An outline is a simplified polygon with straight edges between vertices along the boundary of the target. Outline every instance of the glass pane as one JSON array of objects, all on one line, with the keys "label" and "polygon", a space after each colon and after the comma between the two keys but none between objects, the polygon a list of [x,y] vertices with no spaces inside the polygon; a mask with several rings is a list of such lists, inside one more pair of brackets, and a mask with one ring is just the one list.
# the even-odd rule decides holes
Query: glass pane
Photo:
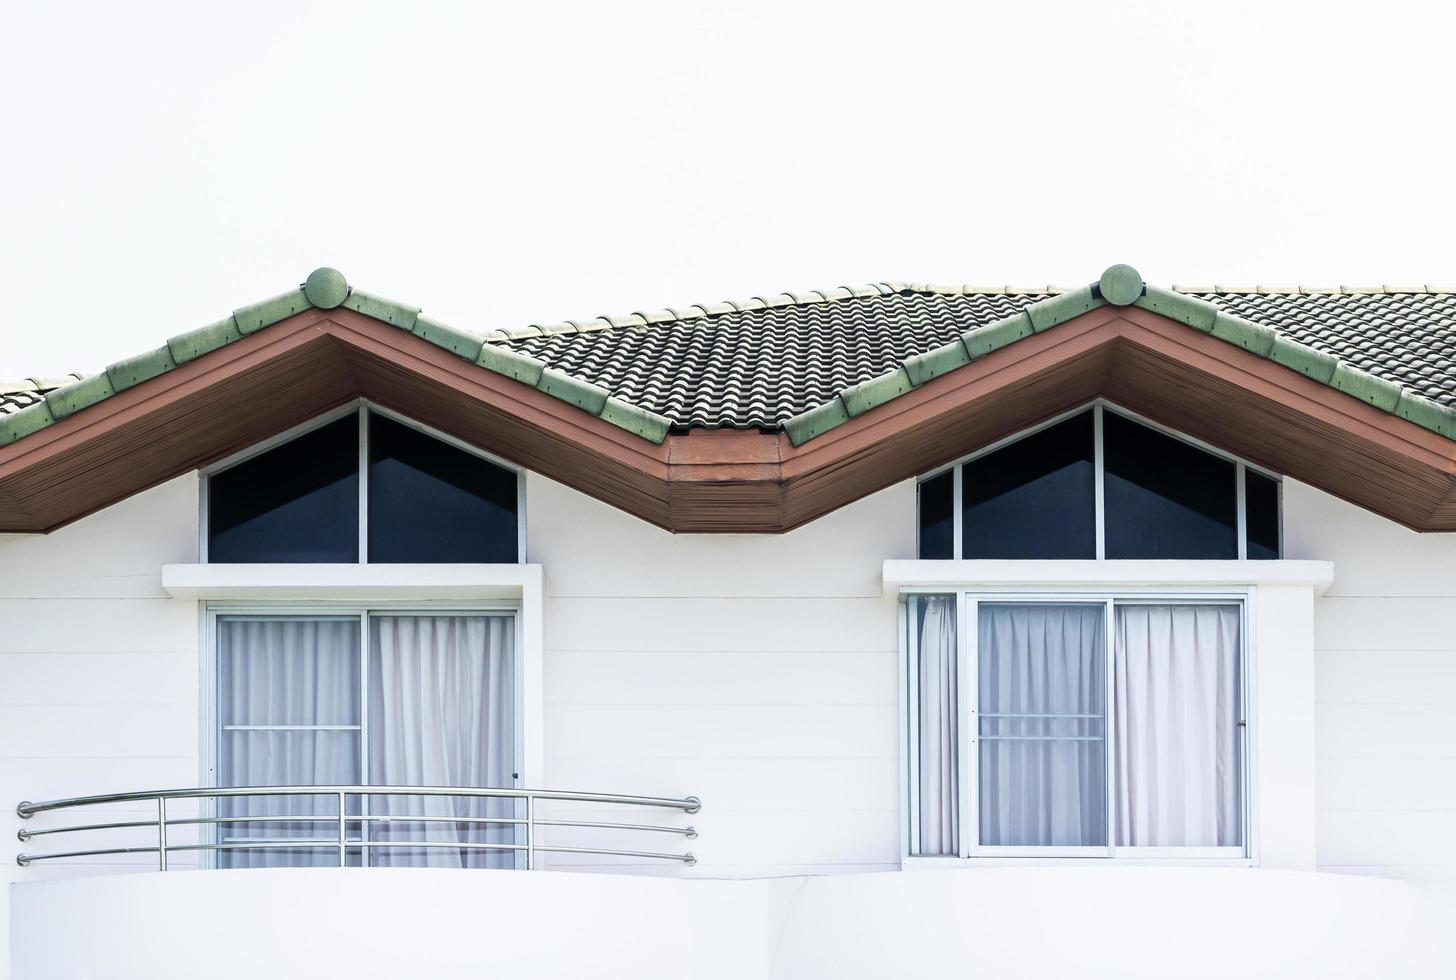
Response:
[{"label": "glass pane", "polygon": [[238,562],[353,563],[358,561],[358,420],[351,414],[211,476],[208,482],[209,562]]},{"label": "glass pane", "polygon": [[1247,544],[1247,558],[1257,560],[1277,559],[1281,557],[1280,542],[1279,485],[1278,481],[1245,469],[1245,497]]},{"label": "glass pane", "polygon": [[1116,841],[1119,846],[1236,846],[1242,843],[1239,668],[1240,608],[1236,605],[1137,605],[1117,606],[1114,654]]},{"label": "glass pane", "polygon": [[[218,782],[220,786],[352,785],[361,779],[360,687],[361,675],[360,624],[358,618],[219,617],[218,624]],[[337,840],[337,797],[331,795],[247,797],[219,800],[217,815],[222,818],[257,817],[261,820],[231,820],[218,826],[217,843]],[[236,848],[218,851],[219,867],[263,867],[337,864],[337,846],[318,845],[293,848]],[[281,819],[325,816],[328,820]]]},{"label": "glass pane", "polygon": [[[515,784],[515,739],[514,620],[507,616],[455,616],[393,615],[370,617],[370,785],[512,788]],[[367,800],[370,814],[390,817],[370,827],[370,839],[387,845],[369,850],[371,866],[398,866],[507,868],[516,866],[515,850],[502,846],[517,843],[517,825],[482,821],[517,817],[516,800],[453,797],[372,796]]]},{"label": "glass pane", "polygon": [[919,557],[923,559],[950,559],[954,557],[953,548],[953,472],[949,470],[931,479],[919,483]]},{"label": "glass pane", "polygon": [[1229,559],[1237,557],[1236,464],[1106,410],[1104,414],[1104,483],[1106,554],[1107,559]]},{"label": "glass pane", "polygon": [[964,464],[963,485],[963,557],[969,558],[1015,559],[1095,558],[1096,546],[1093,413],[1088,411]]},{"label": "glass pane", "polygon": [[978,613],[980,843],[989,846],[1094,846],[1107,844],[1105,662],[1104,606],[1100,605],[982,604]]},{"label": "glass pane", "polygon": [[369,560],[373,563],[402,562],[466,562],[513,563],[517,561],[517,476],[511,471],[378,414],[371,414],[369,464]]},{"label": "glass pane", "polygon": [[948,596],[913,596],[908,601],[910,643],[918,721],[917,731],[913,733],[918,772],[918,824],[915,828],[917,854],[928,856],[959,854],[958,765],[959,732],[957,714],[956,597]]}]

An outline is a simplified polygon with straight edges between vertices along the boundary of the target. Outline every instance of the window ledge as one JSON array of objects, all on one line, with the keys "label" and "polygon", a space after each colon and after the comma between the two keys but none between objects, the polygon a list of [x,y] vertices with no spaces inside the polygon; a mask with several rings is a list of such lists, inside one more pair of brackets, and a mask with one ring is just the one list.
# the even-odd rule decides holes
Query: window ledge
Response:
[{"label": "window ledge", "polygon": [[162,587],[171,597],[189,599],[328,599],[351,600],[402,599],[477,599],[520,598],[541,593],[542,565],[534,564],[209,564],[165,564],[162,569]]},{"label": "window ledge", "polygon": [[955,589],[980,586],[1090,586],[1100,588],[1115,586],[1209,586],[1302,585],[1311,587],[1317,596],[1324,593],[1334,579],[1333,562],[1306,560],[916,560],[890,559],[883,563],[883,589],[888,597],[907,587]]}]

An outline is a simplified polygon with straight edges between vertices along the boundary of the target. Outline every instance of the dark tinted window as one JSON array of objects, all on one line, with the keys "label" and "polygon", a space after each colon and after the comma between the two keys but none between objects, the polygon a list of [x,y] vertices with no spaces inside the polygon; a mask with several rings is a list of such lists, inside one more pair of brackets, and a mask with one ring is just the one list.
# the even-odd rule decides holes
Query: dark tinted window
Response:
[{"label": "dark tinted window", "polygon": [[512,563],[517,561],[517,474],[378,414],[371,414],[369,456],[369,562],[479,562]]},{"label": "dark tinted window", "polygon": [[963,557],[969,558],[1010,559],[1043,558],[1095,558],[1094,418],[1088,411],[964,464],[963,478]]},{"label": "dark tinted window", "polygon": [[1262,475],[1245,470],[1245,495],[1247,546],[1247,558],[1257,560],[1280,559],[1279,496],[1279,482]]},{"label": "dark tinted window", "polygon": [[212,562],[354,563],[358,561],[358,416],[349,415],[209,477],[208,523],[209,527],[208,559]]},{"label": "dark tinted window", "polygon": [[919,557],[923,559],[949,559],[954,557],[953,548],[953,471],[948,471],[919,484]]},{"label": "dark tinted window", "polygon": [[1104,456],[1105,554],[1108,559],[1224,559],[1237,557],[1237,510],[1235,464],[1106,410],[1104,414]]}]

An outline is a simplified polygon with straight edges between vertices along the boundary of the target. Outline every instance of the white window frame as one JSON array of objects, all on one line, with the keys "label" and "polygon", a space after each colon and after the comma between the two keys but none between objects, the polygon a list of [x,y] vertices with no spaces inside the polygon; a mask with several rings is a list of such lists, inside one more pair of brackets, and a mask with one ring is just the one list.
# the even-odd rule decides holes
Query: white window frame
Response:
[{"label": "white window frame", "polygon": [[[1254,734],[1252,588],[1245,586],[1209,587],[1131,586],[1091,590],[1078,586],[1055,587],[949,588],[926,585],[900,588],[901,712],[900,740],[902,771],[902,866],[939,868],[980,863],[1109,859],[1124,863],[1200,863],[1247,866],[1257,863]],[[980,602],[1095,604],[1104,605],[1106,714],[1105,723],[1108,845],[1060,847],[1050,846],[984,846],[979,843],[979,736],[977,608]],[[1118,846],[1115,842],[1114,696],[1115,606],[1129,604],[1237,604],[1240,610],[1239,691],[1239,735],[1241,844],[1235,846],[1179,847]],[[918,761],[918,680],[908,600],[914,596],[955,596],[956,624],[959,823],[959,855],[917,855],[919,778]]]},{"label": "white window frame", "polygon": [[[219,786],[218,763],[221,738],[217,624],[219,617],[324,617],[338,619],[358,617],[360,625],[360,785],[368,785],[369,617],[382,615],[499,616],[512,618],[513,696],[515,716],[513,771],[515,788],[530,787],[532,775],[527,770],[532,748],[540,736],[540,723],[526,697],[525,685],[529,654],[524,645],[523,609],[520,601],[497,600],[486,603],[472,603],[450,600],[389,600],[376,603],[349,601],[248,602],[224,601],[206,603],[203,612],[204,651],[200,670],[201,718],[200,768],[204,786]],[[216,817],[216,800],[205,800],[199,817]],[[215,867],[216,852],[201,851],[203,867]],[[218,825],[210,825],[214,836]]]},{"label": "white window frame", "polygon": [[375,414],[406,426],[439,441],[489,462],[516,475],[517,564],[527,564],[526,505],[526,475],[523,469],[485,450],[365,399],[357,399],[284,431],[199,470],[199,563],[208,564],[210,478],[215,475],[312,431],[353,414],[358,416],[359,500],[358,542],[359,564],[368,564],[369,416]]},{"label": "white window frame", "polygon": [[1280,555],[1284,554],[1284,535],[1282,478],[1279,474],[1156,422],[1104,399],[1096,399],[989,444],[917,477],[916,510],[916,554],[920,554],[920,485],[947,472],[952,471],[952,560],[962,560],[964,556],[963,518],[963,498],[964,464],[998,450],[1090,410],[1093,414],[1094,436],[1094,472],[1095,560],[1105,560],[1104,440],[1104,412],[1109,411],[1234,464],[1235,474],[1237,554],[1234,558],[1218,560],[1247,560],[1247,524],[1245,494],[1245,472],[1252,472],[1275,482]]}]

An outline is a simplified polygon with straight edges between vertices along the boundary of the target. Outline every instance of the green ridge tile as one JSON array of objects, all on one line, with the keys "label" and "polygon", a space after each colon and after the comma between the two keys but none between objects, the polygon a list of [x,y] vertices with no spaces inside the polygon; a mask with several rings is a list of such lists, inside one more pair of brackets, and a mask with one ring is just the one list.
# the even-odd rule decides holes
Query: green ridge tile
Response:
[{"label": "green ridge tile", "polygon": [[1134,305],[1159,314],[1206,333],[1213,331],[1218,312],[1217,307],[1213,304],[1197,298],[1152,286],[1148,286],[1144,295],[1134,301]]},{"label": "green ridge tile", "polygon": [[911,356],[904,361],[902,366],[913,384],[917,387],[936,377],[954,370],[970,361],[971,357],[963,342],[959,339],[935,349]]},{"label": "green ridge tile", "polygon": [[870,379],[840,391],[839,396],[850,417],[855,417],[898,397],[914,387],[904,368],[898,368],[893,371]]},{"label": "green ridge tile", "polygon": [[1338,358],[1279,335],[1275,340],[1267,356],[1275,362],[1299,372],[1323,384],[1329,384],[1338,363]]},{"label": "green ridge tile", "polygon": [[1069,320],[1076,316],[1105,305],[1105,301],[1094,296],[1091,286],[1073,290],[1033,303],[1026,307],[1025,311],[1035,331],[1039,332]]},{"label": "green ridge tile", "polygon": [[1333,387],[1387,412],[1394,412],[1403,391],[1400,386],[1340,362],[1336,366],[1329,383]]},{"label": "green ridge tile", "polygon": [[511,348],[487,343],[483,345],[476,359],[476,363],[496,373],[504,375],[536,388],[540,381],[544,370],[544,363],[537,359],[521,353]]},{"label": "green ridge tile", "polygon": [[1403,389],[1393,413],[1435,433],[1456,441],[1456,410],[1414,394]]},{"label": "green ridge tile", "polygon": [[179,335],[168,340],[167,345],[175,362],[182,364],[240,339],[243,335],[232,316],[213,324]]},{"label": "green ridge tile", "polygon": [[55,420],[48,403],[42,400],[15,413],[0,415],[0,446],[4,446],[51,425]]},{"label": "green ridge tile", "polygon": [[169,349],[164,347],[129,358],[108,367],[105,372],[115,392],[120,392],[165,373],[176,366]]},{"label": "green ridge tile", "polygon": [[840,398],[837,396],[831,400],[784,421],[783,427],[792,444],[796,447],[848,421],[850,417]]},{"label": "green ridge tile", "polygon": [[406,330],[413,330],[420,309],[354,289],[341,304],[346,308]]},{"label": "green ridge tile", "polygon": [[1212,336],[1233,344],[1240,346],[1261,357],[1268,357],[1277,335],[1273,329],[1220,311],[1216,315],[1211,332]]},{"label": "green ridge tile", "polygon": [[670,428],[670,419],[624,401],[614,396],[609,396],[605,402],[600,417],[607,422],[659,445],[663,442]]},{"label": "green ridge tile", "polygon": [[1028,315],[1024,311],[1001,320],[966,332],[961,337],[963,343],[972,359],[979,358],[1032,334],[1034,330]]},{"label": "green ridge tile", "polygon": [[452,326],[447,325],[421,314],[417,316],[412,331],[416,335],[429,342],[469,360],[474,361],[479,357],[484,342],[483,338]]},{"label": "green ridge tile", "polygon": [[111,396],[114,390],[107,374],[103,372],[50,392],[45,397],[45,401],[50,407],[52,415],[55,419],[64,418],[82,409]]},{"label": "green ridge tile", "polygon": [[288,292],[263,301],[240,308],[234,312],[233,317],[241,334],[246,335],[312,308],[302,290],[296,288]]},{"label": "green ridge tile", "polygon": [[594,415],[600,415],[609,394],[606,389],[571,376],[553,368],[545,368],[536,386],[540,390],[547,394],[583,409]]}]

